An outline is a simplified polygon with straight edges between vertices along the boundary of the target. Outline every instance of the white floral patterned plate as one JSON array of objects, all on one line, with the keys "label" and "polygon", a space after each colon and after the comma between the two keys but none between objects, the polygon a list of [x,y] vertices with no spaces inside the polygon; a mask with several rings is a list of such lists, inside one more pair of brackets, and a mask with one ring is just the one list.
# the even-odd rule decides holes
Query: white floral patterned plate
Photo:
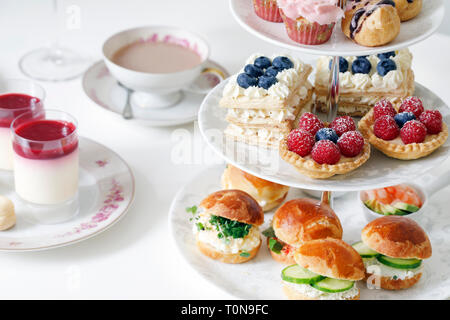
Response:
[{"label": "white floral patterned plate", "polygon": [[[201,106],[198,120],[201,133],[210,147],[226,161],[249,173],[264,179],[293,187],[313,190],[348,191],[364,190],[389,186],[411,180],[422,175],[432,168],[441,164],[450,154],[450,139],[442,146],[430,155],[420,159],[408,161],[399,160],[387,157],[379,151],[372,148],[371,157],[365,164],[350,173],[342,175],[337,175],[327,179],[313,179],[299,173],[293,166],[281,159],[277,149],[268,149],[226,139],[223,133],[227,125],[225,120],[227,109],[219,107],[219,101],[222,96],[223,89],[228,81],[224,81],[211,91],[207,96]],[[415,95],[422,99],[426,108],[437,109],[442,113],[445,122],[450,126],[450,110],[444,101],[431,91],[420,84],[416,83]]]},{"label": "white floral patterned plate", "polygon": [[[197,119],[198,111],[201,103],[204,97],[204,93],[195,93],[198,92],[207,92],[216,86],[219,82],[228,77],[228,72],[221,66],[215,62],[208,60],[205,64],[202,74],[190,87],[183,91],[182,99],[176,105],[165,108],[148,108],[146,109],[137,107],[137,110],[141,110],[139,115],[127,121],[134,124],[157,127],[172,126],[188,123]],[[83,76],[82,85],[87,96],[97,105],[110,114],[122,118],[122,111],[126,102],[126,90],[118,85],[117,81],[111,74],[103,61],[99,61],[90,67]],[[132,106],[135,101],[140,101],[145,100],[141,93],[137,94],[131,93],[131,99]]]},{"label": "white floral patterned plate", "polygon": [[[192,230],[191,213],[186,212],[186,208],[196,205],[211,192],[220,190],[220,178],[225,166],[214,166],[207,168],[181,189],[173,200],[168,217],[172,237],[178,250],[189,266],[211,283],[229,294],[242,299],[285,299],[281,286],[280,273],[283,266],[272,259],[266,245],[265,237],[262,236],[263,245],[255,258],[246,263],[236,265],[226,264],[210,259],[199,252],[196,246]],[[378,289],[368,289],[366,284],[361,281],[357,284],[361,292],[361,299],[450,299],[450,278],[447,276],[450,264],[450,253],[449,249],[450,241],[448,234],[450,230],[450,216],[447,212],[448,202],[445,191],[430,199],[430,203],[419,222],[427,232],[433,247],[433,254],[431,258],[424,261],[424,270],[420,282],[415,286],[407,290],[395,291],[390,291]],[[358,205],[355,191],[334,200],[334,209],[340,219],[344,231],[343,240],[350,244],[360,240],[360,232],[367,222],[361,209]],[[299,189],[290,189],[287,200],[306,196]],[[273,212],[265,214],[265,221],[259,230],[265,230],[270,224]]]},{"label": "white floral patterned plate", "polygon": [[411,20],[401,24],[400,34],[390,43],[384,46],[371,48],[358,45],[346,37],[341,30],[340,24],[336,24],[331,37],[326,43],[319,45],[303,45],[293,41],[288,37],[284,23],[275,23],[266,21],[258,17],[254,10],[252,1],[233,0],[229,0],[231,12],[239,24],[247,31],[261,39],[277,46],[310,54],[323,55],[338,55],[343,56],[354,55],[358,56],[363,55],[368,55],[391,51],[410,46],[424,40],[433,34],[438,28],[444,20],[445,9],[443,0],[435,0],[423,1],[423,7],[421,12],[418,16]]},{"label": "white floral patterned plate", "polygon": [[[12,229],[0,232],[0,251],[29,251],[44,250],[73,244],[97,235],[119,221],[127,212],[133,200],[135,187],[134,178],[130,168],[117,154],[104,146],[89,139],[80,137],[80,182],[79,193],[80,211],[78,215],[69,221],[52,225],[32,224],[24,217],[25,213],[17,210],[16,214],[17,220],[16,224]],[[0,194],[7,196],[15,202],[20,201],[14,193],[13,176],[11,172],[0,171]]]}]

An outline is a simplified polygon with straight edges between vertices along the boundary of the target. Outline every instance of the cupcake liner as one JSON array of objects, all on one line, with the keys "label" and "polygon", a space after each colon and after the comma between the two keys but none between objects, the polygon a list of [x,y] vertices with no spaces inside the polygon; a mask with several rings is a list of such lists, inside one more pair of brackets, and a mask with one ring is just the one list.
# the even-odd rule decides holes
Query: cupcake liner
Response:
[{"label": "cupcake liner", "polygon": [[254,9],[256,14],[261,18],[268,21],[273,22],[283,22],[283,20],[280,14],[279,9],[277,5],[276,0],[253,0]]},{"label": "cupcake liner", "polygon": [[285,25],[287,33],[290,39],[294,41],[302,44],[313,45],[323,44],[329,40],[332,34],[335,24],[335,23],[324,25],[319,24],[315,22],[310,22],[304,18],[300,18],[296,20],[294,20],[286,16],[280,8],[280,13]]}]

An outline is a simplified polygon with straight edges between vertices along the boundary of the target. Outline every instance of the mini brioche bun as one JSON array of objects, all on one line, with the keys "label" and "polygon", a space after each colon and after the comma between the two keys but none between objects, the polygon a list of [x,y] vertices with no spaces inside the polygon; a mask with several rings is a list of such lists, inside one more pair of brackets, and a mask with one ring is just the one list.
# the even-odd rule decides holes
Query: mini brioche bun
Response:
[{"label": "mini brioche bun", "polygon": [[[282,288],[284,293],[288,298],[290,300],[320,300],[317,298],[309,297],[309,296],[302,294],[294,289],[284,284],[283,284]],[[341,300],[359,300],[360,298],[360,292],[358,288],[358,292],[357,295],[351,298],[345,298]]]},{"label": "mini brioche bun", "polygon": [[432,253],[432,248],[428,237],[424,230],[413,220],[409,218],[401,216],[385,216],[376,219],[366,225],[362,231],[362,241],[370,248],[384,255],[395,258],[408,259],[412,258],[421,259],[425,259],[430,257]]},{"label": "mini brioche bun", "polygon": [[264,222],[264,215],[262,209],[255,199],[245,192],[240,190],[223,190],[212,193],[208,196],[200,203],[200,207],[212,215],[223,217],[235,221],[258,226]]},{"label": "mini brioche bun", "polygon": [[269,211],[279,206],[283,202],[287,195],[289,190],[289,187],[265,180],[252,175],[229,164],[228,164],[222,176],[221,183],[223,189],[237,189],[246,192],[252,196],[258,203],[263,204],[262,207],[264,211]]},{"label": "mini brioche bun", "polygon": [[365,275],[365,268],[361,257],[355,249],[341,239],[328,238],[322,239],[312,240],[304,243],[297,249],[294,255],[294,259],[298,265],[311,271],[324,276],[336,279],[346,280],[350,280],[354,281],[364,279]]},{"label": "mini brioche bun", "polygon": [[283,204],[274,214],[272,224],[276,237],[282,241],[294,247],[298,247],[304,242],[317,239],[323,239],[328,237],[341,239],[343,231],[339,219],[329,205],[313,199],[294,199]]},{"label": "mini brioche bun", "polygon": [[367,282],[370,277],[370,280],[369,280],[372,285],[378,281],[379,281],[379,284],[382,289],[391,290],[400,290],[409,288],[415,285],[420,279],[422,275],[422,273],[418,273],[413,277],[405,279],[399,279],[395,280],[390,277],[380,276],[368,273],[366,273],[366,280]]},{"label": "mini brioche bun", "polygon": [[198,240],[198,237],[196,243],[200,252],[212,259],[220,261],[224,263],[233,264],[237,264],[247,262],[255,257],[261,245],[261,239],[259,243],[255,248],[250,251],[248,251],[249,255],[248,257],[244,257],[240,255],[240,253],[233,254],[231,253],[226,253],[219,251],[212,246],[204,242]]},{"label": "mini brioche bun", "polygon": [[[278,254],[272,251],[269,244],[270,238],[267,238],[267,246],[271,255],[274,260],[278,262],[283,264],[290,265],[296,264],[293,254],[295,252],[293,251],[288,254],[286,254],[283,250]],[[282,241],[276,240],[280,242]],[[284,242],[283,245],[285,245]]]}]

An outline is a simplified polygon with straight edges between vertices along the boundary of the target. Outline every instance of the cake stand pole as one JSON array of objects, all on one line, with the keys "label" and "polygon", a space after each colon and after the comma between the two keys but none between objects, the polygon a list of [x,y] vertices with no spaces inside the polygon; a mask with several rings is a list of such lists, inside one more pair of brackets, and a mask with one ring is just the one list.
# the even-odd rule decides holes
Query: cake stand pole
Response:
[{"label": "cake stand pole", "polygon": [[322,192],[321,203],[323,203],[329,205],[332,209],[334,204],[334,200],[333,193],[330,191],[324,191]]},{"label": "cake stand pole", "polygon": [[332,62],[329,83],[329,87],[327,101],[328,113],[327,117],[327,121],[330,122],[337,116],[338,107],[339,93],[339,56],[333,56]]}]

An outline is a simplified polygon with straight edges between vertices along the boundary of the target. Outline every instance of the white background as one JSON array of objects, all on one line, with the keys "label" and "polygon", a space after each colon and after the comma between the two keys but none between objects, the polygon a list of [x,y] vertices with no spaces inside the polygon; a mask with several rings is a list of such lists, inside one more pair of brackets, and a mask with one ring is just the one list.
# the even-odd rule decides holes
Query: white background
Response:
[{"label": "white background", "polygon": [[[186,129],[191,132],[199,148],[195,152],[204,152],[206,147],[198,135],[197,126],[193,124],[166,129],[134,127],[121,120],[106,116],[83,93],[80,79],[62,83],[42,83],[47,92],[46,107],[64,109],[79,119],[80,134],[98,141],[120,154],[131,165],[136,177],[136,200],[129,214],[119,223],[101,235],[76,245],[49,251],[30,253],[0,253],[0,299],[21,298],[61,299],[68,298],[148,298],[227,299],[232,298],[208,283],[193,271],[179,256],[170,238],[167,222],[168,209],[176,191],[202,169],[203,163],[174,164],[171,160],[171,151],[176,142],[170,137],[175,129]],[[70,5],[77,5],[81,10],[81,28],[61,33],[62,42],[88,56],[94,61],[101,59],[101,45],[108,36],[122,29],[143,25],[160,24],[181,26],[204,35],[211,45],[211,58],[219,62],[231,72],[237,71],[247,56],[255,52],[272,53],[284,51],[255,38],[240,28],[228,11],[228,1],[222,0],[114,0],[62,0],[62,10]],[[51,16],[52,0],[0,0],[0,77],[23,78],[17,66],[18,59],[28,51],[46,44],[54,37],[56,28]],[[450,101],[449,79],[450,25],[448,18],[438,33],[425,42],[411,48],[414,54],[414,69],[417,81],[432,89],[445,101]],[[449,192],[448,187],[432,199],[446,201],[442,195]],[[450,1],[445,2],[450,13]],[[442,166],[449,167],[449,161]]]}]

